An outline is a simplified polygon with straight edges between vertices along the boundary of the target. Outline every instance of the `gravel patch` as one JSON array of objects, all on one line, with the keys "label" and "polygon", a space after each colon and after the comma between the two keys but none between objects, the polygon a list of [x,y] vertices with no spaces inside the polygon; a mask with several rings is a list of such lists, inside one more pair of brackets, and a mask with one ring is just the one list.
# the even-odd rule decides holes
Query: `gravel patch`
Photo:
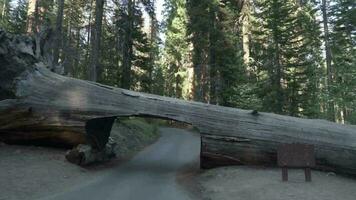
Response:
[{"label": "gravel patch", "polygon": [[289,182],[281,182],[281,169],[273,168],[230,167],[216,169],[208,170],[201,174],[198,181],[201,186],[202,190],[203,199],[210,200],[297,200],[355,200],[356,196],[356,180],[340,176],[333,173],[329,173],[317,171],[312,171],[312,182],[306,183],[304,179],[304,171],[296,169],[289,170]]}]

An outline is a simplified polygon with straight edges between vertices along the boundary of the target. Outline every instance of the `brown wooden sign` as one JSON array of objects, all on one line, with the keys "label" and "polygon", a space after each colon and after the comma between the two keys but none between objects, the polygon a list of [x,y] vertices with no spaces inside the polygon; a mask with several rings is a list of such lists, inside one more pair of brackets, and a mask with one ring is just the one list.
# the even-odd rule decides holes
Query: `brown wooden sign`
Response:
[{"label": "brown wooden sign", "polygon": [[295,143],[293,144],[284,144],[279,147],[277,152],[278,166],[282,167],[282,177],[283,181],[287,181],[288,179],[288,168],[304,168],[305,170],[305,175],[306,181],[311,181],[311,173],[310,168],[315,166],[315,162],[314,145],[304,144]]}]

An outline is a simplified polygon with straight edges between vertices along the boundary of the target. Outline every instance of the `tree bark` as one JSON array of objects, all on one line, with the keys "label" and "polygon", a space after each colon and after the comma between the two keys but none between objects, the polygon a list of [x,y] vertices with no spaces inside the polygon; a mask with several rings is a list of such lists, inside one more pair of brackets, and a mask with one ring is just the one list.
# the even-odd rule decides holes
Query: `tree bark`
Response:
[{"label": "tree bark", "polygon": [[[81,28],[79,27],[78,26],[76,31],[75,50],[75,54],[74,67],[77,69],[81,66],[78,65],[80,64],[81,54],[80,50],[81,40]],[[73,66],[71,69],[70,67],[68,74],[67,72],[67,76],[69,75],[71,77],[77,77],[75,78],[81,77],[78,75],[78,71],[81,71],[79,70],[74,70]],[[86,76],[81,76],[84,77]]]},{"label": "tree bark", "polygon": [[28,34],[32,34],[32,33],[36,32],[37,26],[36,17],[34,16],[38,15],[38,8],[39,0],[30,0],[29,2],[27,16],[27,32]]},{"label": "tree bark", "polygon": [[252,76],[253,72],[250,65],[250,40],[249,36],[250,32],[250,1],[243,1],[242,14],[242,39],[243,53],[243,57],[244,63],[246,66],[247,72],[247,76],[250,78]]},{"label": "tree bark", "polygon": [[92,28],[92,33],[91,40],[92,38],[91,46],[92,44],[90,61],[89,72],[89,80],[96,82],[99,75],[96,73],[99,71],[98,69],[100,53],[100,45],[101,41],[102,23],[103,13],[104,1],[106,0],[96,0],[95,15],[95,24],[93,30]]},{"label": "tree bark", "polygon": [[0,30],[0,65],[2,69],[0,75],[0,141],[10,143],[36,143],[51,145],[76,145],[82,143],[89,143],[93,149],[103,149],[107,143],[113,119],[124,116],[147,116],[174,120],[191,124],[199,130],[202,137],[201,167],[209,167],[232,164],[275,165],[277,148],[280,144],[289,143],[303,143],[315,145],[317,164],[318,168],[326,169],[351,174],[356,174],[356,126],[348,126],[321,120],[304,119],[267,113],[261,113],[238,109],[187,101],[154,95],[135,92],[62,76],[51,72],[43,64],[39,63],[34,56],[32,39],[11,36]]},{"label": "tree bark", "polygon": [[150,65],[148,69],[148,77],[149,81],[147,89],[151,94],[153,91],[153,72],[156,59],[156,53],[154,48],[156,48],[156,44],[158,31],[158,22],[156,19],[156,15],[151,15],[150,18],[150,44],[152,49],[151,50],[149,54],[150,60]]},{"label": "tree bark", "polygon": [[273,32],[273,37],[275,45],[275,50],[274,48],[275,53],[273,58],[273,64],[275,65],[275,69],[271,69],[270,71],[271,75],[271,80],[272,86],[276,91],[274,97],[276,99],[272,109],[273,109],[273,111],[279,114],[283,114],[284,96],[283,89],[281,84],[282,76],[282,71],[283,71],[282,67],[280,51],[281,51],[279,39],[279,34],[275,33],[277,32],[277,28],[275,26]]},{"label": "tree bark", "polygon": [[7,9],[6,6],[8,2],[6,1],[8,0],[4,0],[3,3],[3,5],[1,7],[1,13],[0,11],[1,15],[1,19],[3,20],[5,16],[6,10]]},{"label": "tree bark", "polygon": [[218,98],[219,100],[219,94],[217,89],[218,77],[218,72],[219,72],[216,61],[217,60],[216,56],[216,52],[217,44],[216,45],[217,37],[217,33],[216,27],[217,29],[216,22],[216,10],[214,5],[210,5],[209,10],[210,19],[209,34],[209,54],[210,80],[210,96],[209,103],[211,104],[215,104],[215,105],[219,103]]},{"label": "tree bark", "polygon": [[55,38],[54,44],[53,61],[54,64],[57,65],[59,60],[59,55],[61,47],[62,37],[62,32],[63,16],[64,4],[64,0],[57,0],[58,2],[58,7],[56,23]]},{"label": "tree bark", "polygon": [[131,70],[132,66],[133,48],[133,40],[132,36],[133,28],[133,23],[135,4],[135,0],[128,0],[127,6],[127,10],[128,14],[127,13],[127,18],[124,42],[123,55],[123,61],[121,81],[121,87],[125,89],[130,89],[131,85]]},{"label": "tree bark", "polygon": [[333,79],[333,75],[332,62],[330,46],[329,39],[329,32],[328,21],[327,8],[327,4],[326,0],[322,0],[322,5],[323,21],[324,33],[325,53],[326,64],[327,76],[327,80],[328,100],[328,107],[327,111],[328,113],[328,117],[330,121],[335,121],[335,106],[333,101],[331,98]]},{"label": "tree bark", "polygon": [[91,42],[90,38],[91,38],[92,21],[92,17],[93,1],[95,0],[90,0],[89,15],[88,19],[87,34],[87,43],[88,49],[86,55],[86,59],[89,60],[90,58],[90,50]]}]

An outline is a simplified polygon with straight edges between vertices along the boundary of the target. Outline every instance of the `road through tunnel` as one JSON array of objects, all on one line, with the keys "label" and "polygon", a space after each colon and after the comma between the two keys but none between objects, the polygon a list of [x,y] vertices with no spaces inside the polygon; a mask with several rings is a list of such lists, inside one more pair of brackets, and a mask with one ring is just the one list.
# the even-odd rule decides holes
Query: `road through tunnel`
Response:
[{"label": "road through tunnel", "polygon": [[96,118],[88,120],[85,124],[85,137],[87,142],[86,146],[81,144],[74,148],[66,157],[71,162],[80,165],[87,165],[93,163],[110,160],[114,157],[121,159],[128,157],[134,153],[131,152],[138,152],[151,144],[156,142],[160,137],[160,128],[167,128],[166,133],[169,128],[178,129],[186,129],[182,132],[194,132],[195,135],[199,135],[199,130],[190,124],[175,120],[159,117],[147,115],[132,115],[128,116],[116,116]]}]

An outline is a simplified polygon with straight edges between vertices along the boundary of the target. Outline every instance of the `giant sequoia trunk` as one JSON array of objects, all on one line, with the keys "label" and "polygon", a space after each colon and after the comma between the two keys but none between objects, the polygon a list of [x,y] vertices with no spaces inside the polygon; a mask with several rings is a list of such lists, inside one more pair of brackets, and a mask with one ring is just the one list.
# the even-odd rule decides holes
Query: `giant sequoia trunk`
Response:
[{"label": "giant sequoia trunk", "polygon": [[0,140],[9,143],[27,142],[35,143],[75,145],[87,142],[95,148],[101,149],[107,141],[113,117],[124,116],[151,116],[185,122],[191,124],[200,131],[202,138],[202,144],[201,161],[202,167],[231,164],[276,164],[276,147],[283,143],[296,142],[314,144],[316,148],[317,166],[352,174],[356,174],[356,127],[337,124],[321,120],[312,120],[290,117],[267,113],[259,113],[243,110],[180,100],[171,98],[140,93],[61,76],[51,72],[42,64],[38,63],[33,54],[34,43],[31,39],[11,36],[0,30]]}]

